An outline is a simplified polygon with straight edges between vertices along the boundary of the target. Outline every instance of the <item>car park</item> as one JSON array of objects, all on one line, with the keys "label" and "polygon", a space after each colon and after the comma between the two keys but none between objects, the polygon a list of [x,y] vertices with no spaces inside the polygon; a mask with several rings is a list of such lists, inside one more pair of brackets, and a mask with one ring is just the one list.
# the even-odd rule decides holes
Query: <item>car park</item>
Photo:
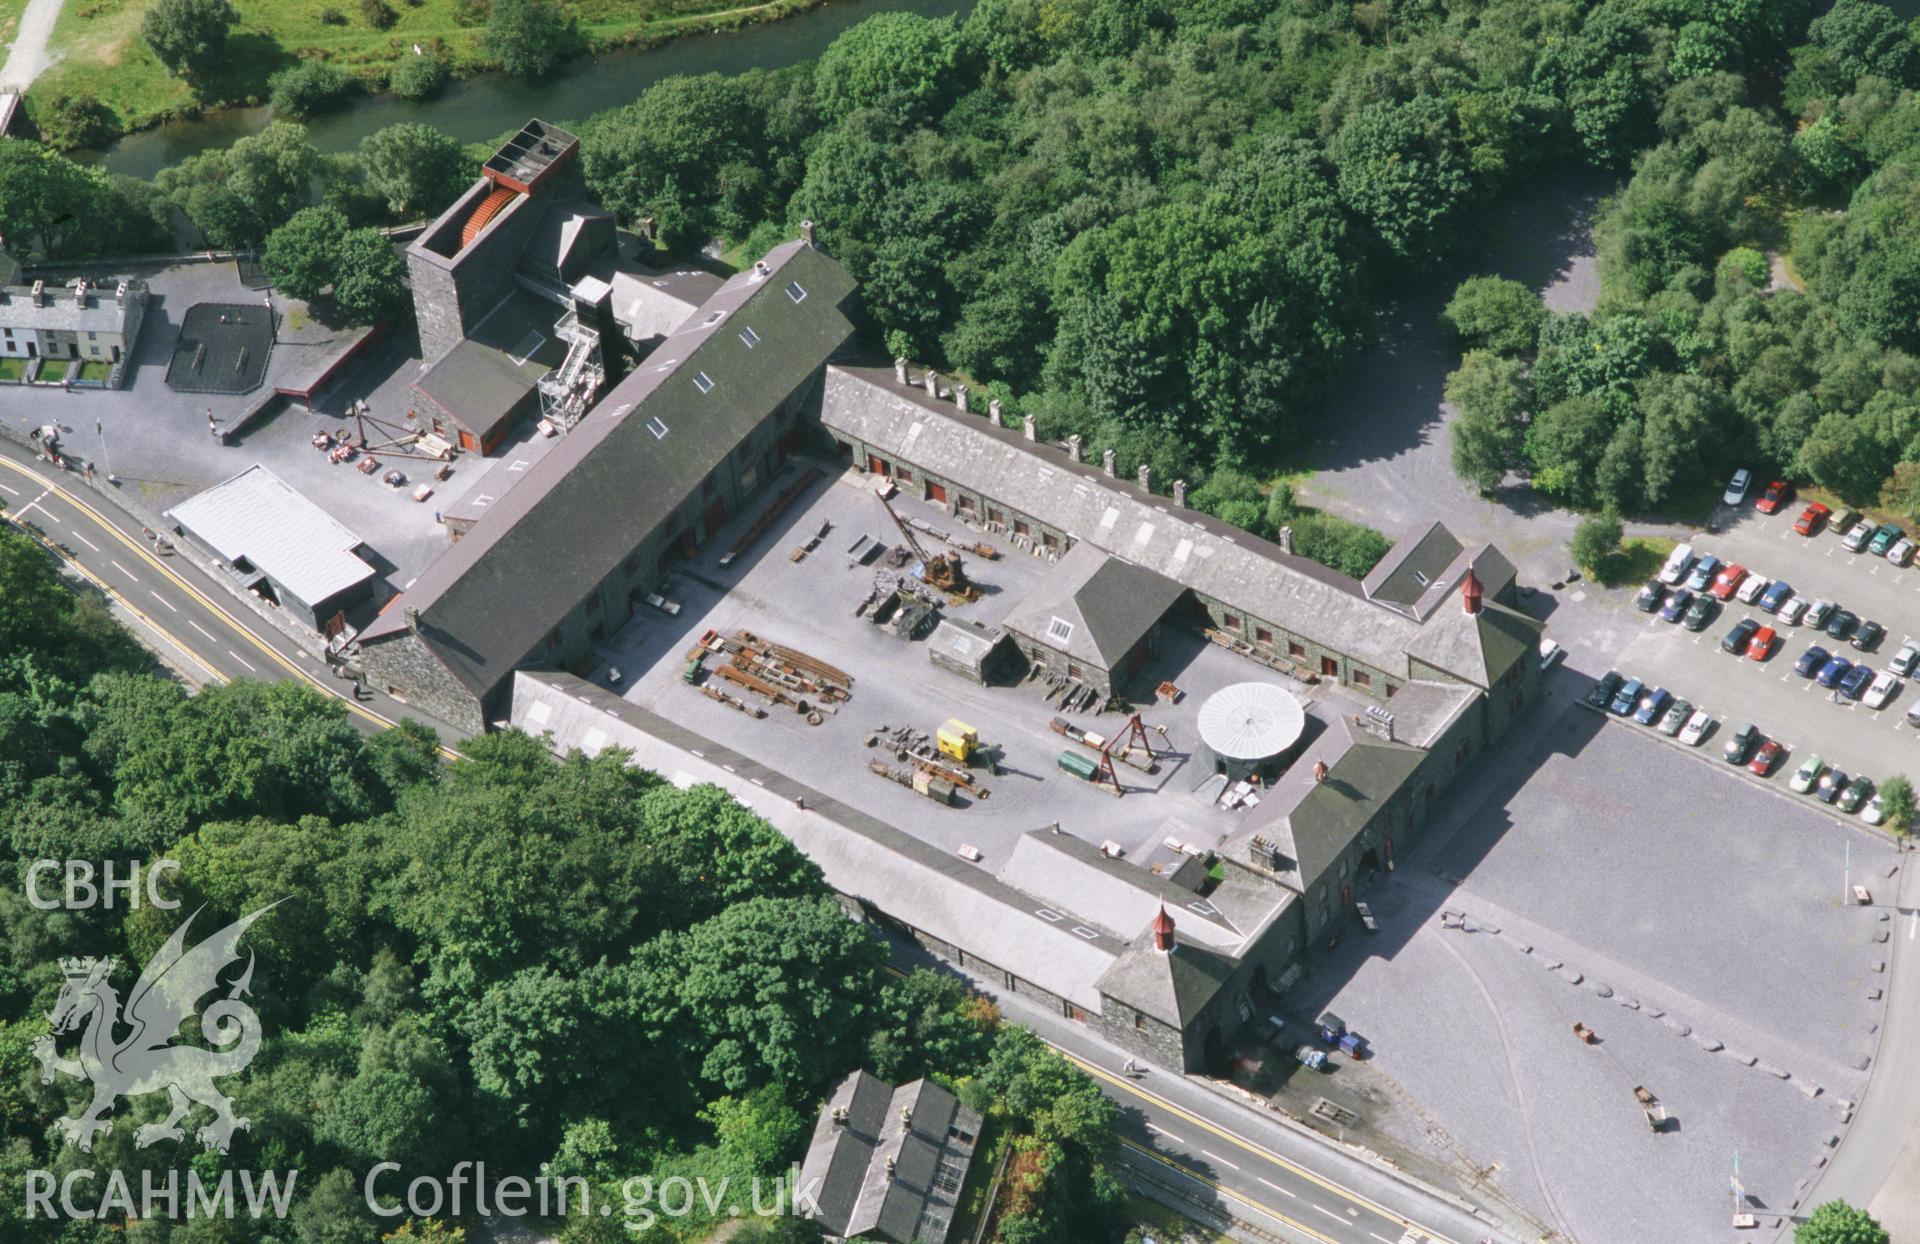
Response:
[{"label": "car park", "polygon": [[1614,715],[1625,716],[1633,712],[1645,686],[1637,677],[1627,680],[1618,687],[1609,705],[1609,709]]},{"label": "car park", "polygon": [[1881,672],[1872,681],[1861,698],[1866,707],[1877,710],[1883,707],[1898,690],[1900,685],[1900,680],[1888,672]]},{"label": "car park", "polygon": [[1816,534],[1831,513],[1830,508],[1821,503],[1815,502],[1808,505],[1795,521],[1794,529],[1799,535],[1811,537]]},{"label": "car park", "polygon": [[1870,779],[1861,776],[1849,783],[1838,799],[1837,805],[1841,811],[1850,814],[1857,812],[1866,801],[1876,793],[1874,785]]},{"label": "car park", "polygon": [[1857,552],[1862,550],[1875,534],[1876,526],[1871,520],[1862,519],[1850,528],[1843,537],[1843,545],[1848,551]]},{"label": "car park", "polygon": [[1816,629],[1824,629],[1836,606],[1834,602],[1823,599],[1815,599],[1809,605],[1803,620],[1806,626]]},{"label": "car park", "polygon": [[1676,588],[1668,596],[1665,604],[1660,611],[1660,617],[1666,622],[1678,622],[1695,599],[1694,593],[1686,588]]},{"label": "car park", "polygon": [[1824,762],[1817,756],[1807,758],[1795,772],[1790,780],[1790,789],[1797,793],[1807,793],[1826,769]]},{"label": "car park", "polygon": [[1888,549],[1903,536],[1901,529],[1892,524],[1882,524],[1874,532],[1868,543],[1866,551],[1871,555],[1884,556]]},{"label": "car park", "polygon": [[1678,736],[1681,742],[1689,746],[1698,747],[1714,723],[1713,718],[1704,710],[1695,710],[1680,731]]},{"label": "car park", "polygon": [[1835,656],[1829,659],[1815,679],[1821,686],[1829,689],[1836,688],[1852,669],[1852,663],[1844,658]]},{"label": "car park", "polygon": [[1836,768],[1829,768],[1820,774],[1814,786],[1812,793],[1823,803],[1832,804],[1846,787],[1849,781],[1848,775],[1843,771]]},{"label": "car park", "polygon": [[1752,618],[1743,618],[1736,623],[1721,640],[1722,651],[1737,655],[1745,653],[1754,635],[1760,628],[1760,624]]},{"label": "car park", "polygon": [[1760,497],[1756,499],[1755,507],[1760,513],[1775,514],[1792,498],[1793,490],[1791,483],[1784,480],[1774,480],[1768,484]]},{"label": "car park", "polygon": [[1800,625],[1808,608],[1808,603],[1798,596],[1788,599],[1775,614],[1780,620],[1789,625]]},{"label": "car park", "polygon": [[1665,594],[1664,587],[1657,578],[1647,582],[1635,597],[1634,605],[1637,610],[1644,613],[1652,613],[1659,609],[1664,600]]},{"label": "car park", "polygon": [[1682,619],[1682,626],[1690,632],[1700,632],[1718,615],[1718,603],[1710,596],[1698,593]]},{"label": "car park", "polygon": [[1667,559],[1657,577],[1661,582],[1671,586],[1680,584],[1690,570],[1693,560],[1693,550],[1690,544],[1682,543],[1670,551]]},{"label": "car park", "polygon": [[1760,745],[1748,766],[1750,772],[1761,777],[1768,777],[1784,755],[1786,750],[1782,744],[1774,740],[1765,740]]},{"label": "car park", "polygon": [[1832,654],[1822,647],[1815,645],[1809,647],[1795,663],[1794,672],[1804,678],[1815,678],[1832,658]]},{"label": "car park", "polygon": [[1710,590],[1711,594],[1717,599],[1724,601],[1731,598],[1747,576],[1747,572],[1744,566],[1734,564],[1723,567],[1715,578]]},{"label": "car park", "polygon": [[1758,601],[1759,607],[1769,613],[1777,614],[1781,609],[1793,596],[1793,589],[1786,580],[1775,580],[1765,589]]},{"label": "car park", "polygon": [[1605,710],[1624,681],[1624,677],[1616,671],[1610,671],[1596,682],[1586,695],[1587,705]]},{"label": "car park", "polygon": [[1749,573],[1739,586],[1734,597],[1742,603],[1755,604],[1768,589],[1771,582],[1766,576]]},{"label": "car park", "polygon": [[1904,643],[1889,663],[1888,670],[1903,677],[1911,676],[1915,673],[1916,665],[1920,665],[1920,642],[1909,640]]},{"label": "car park", "polygon": [[1723,565],[1717,557],[1711,554],[1702,554],[1694,563],[1685,581],[1685,587],[1698,593],[1707,590]]},{"label": "car park", "polygon": [[1762,742],[1762,737],[1756,725],[1749,723],[1740,727],[1723,747],[1723,757],[1728,763],[1737,765],[1745,763],[1758,745]]},{"label": "car park", "polygon": [[1887,551],[1886,559],[1894,565],[1904,567],[1912,562],[1916,547],[1915,542],[1908,538],[1902,538],[1894,543]]},{"label": "car park", "polygon": [[1858,616],[1852,612],[1843,608],[1837,608],[1828,619],[1823,629],[1828,636],[1837,640],[1846,640],[1856,631],[1859,621]]},{"label": "car park", "polygon": [[1875,672],[1871,667],[1864,664],[1856,664],[1842,677],[1838,688],[1848,699],[1860,700],[1875,677]]},{"label": "car park", "polygon": [[1777,639],[1776,631],[1772,627],[1762,625],[1754,632],[1746,651],[1746,655],[1755,662],[1764,662],[1771,656]]},{"label": "car park", "polygon": [[1660,732],[1670,737],[1677,736],[1692,715],[1694,710],[1690,701],[1683,699],[1676,699],[1669,707],[1659,722],[1657,728]]},{"label": "car park", "polygon": [[1634,719],[1638,724],[1647,725],[1653,724],[1672,702],[1672,694],[1663,688],[1656,687],[1643,697],[1639,707],[1634,714]]},{"label": "car park", "polygon": [[1869,651],[1876,647],[1885,634],[1885,628],[1875,621],[1863,620],[1848,641],[1855,649]]},{"label": "car park", "polygon": [[1751,473],[1747,468],[1740,468],[1734,473],[1723,495],[1723,503],[1731,506],[1740,504],[1744,499],[1751,482]]}]

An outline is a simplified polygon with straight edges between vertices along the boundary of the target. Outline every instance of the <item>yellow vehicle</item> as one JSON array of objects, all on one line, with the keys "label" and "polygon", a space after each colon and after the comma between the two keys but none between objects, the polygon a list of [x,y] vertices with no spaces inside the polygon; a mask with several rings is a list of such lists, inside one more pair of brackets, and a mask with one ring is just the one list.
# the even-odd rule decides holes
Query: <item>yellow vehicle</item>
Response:
[{"label": "yellow vehicle", "polygon": [[971,763],[980,747],[977,731],[972,727],[956,719],[947,719],[936,732],[936,740],[939,753],[963,764]]}]

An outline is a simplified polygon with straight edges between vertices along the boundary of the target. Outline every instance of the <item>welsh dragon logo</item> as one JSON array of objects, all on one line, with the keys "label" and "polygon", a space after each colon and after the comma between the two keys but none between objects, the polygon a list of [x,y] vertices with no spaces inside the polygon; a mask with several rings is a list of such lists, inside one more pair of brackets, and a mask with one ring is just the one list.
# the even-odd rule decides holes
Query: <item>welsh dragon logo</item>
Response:
[{"label": "welsh dragon logo", "polygon": [[[43,1066],[42,1082],[51,1083],[56,1072],[94,1083],[94,1098],[82,1114],[55,1122],[68,1144],[90,1152],[96,1135],[112,1128],[106,1115],[120,1097],[168,1091],[172,1106],[166,1119],[137,1128],[136,1147],[185,1138],[178,1124],[196,1102],[212,1109],[217,1117],[196,1134],[209,1151],[227,1152],[235,1129],[248,1130],[249,1120],[234,1115],[232,1102],[213,1082],[246,1069],[260,1048],[262,1031],[257,1013],[239,997],[248,992],[255,961],[249,951],[245,970],[225,994],[200,1011],[200,1031],[214,1049],[172,1044],[203,998],[220,987],[219,975],[239,959],[239,941],[248,928],[277,903],[243,917],[188,950],[184,943],[197,911],[178,927],[134,983],[124,1009],[110,981],[116,958],[61,959],[65,980],[49,1018],[53,1032],[37,1040],[32,1050]],[[75,1058],[62,1058],[56,1051],[56,1037],[84,1026]]]}]

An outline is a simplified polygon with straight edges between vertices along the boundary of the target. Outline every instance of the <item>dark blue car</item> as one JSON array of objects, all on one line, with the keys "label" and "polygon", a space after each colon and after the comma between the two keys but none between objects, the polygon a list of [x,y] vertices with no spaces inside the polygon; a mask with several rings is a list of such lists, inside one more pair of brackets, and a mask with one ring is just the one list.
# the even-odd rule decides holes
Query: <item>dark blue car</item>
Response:
[{"label": "dark blue car", "polygon": [[1791,586],[1784,580],[1778,580],[1762,593],[1758,601],[1759,606],[1768,613],[1776,613],[1794,595]]},{"label": "dark blue car", "polygon": [[1640,724],[1650,724],[1659,718],[1665,712],[1672,702],[1672,695],[1663,688],[1655,688],[1644,697],[1639,708],[1634,714],[1633,719]]},{"label": "dark blue car", "polygon": [[1822,687],[1831,688],[1836,687],[1852,668],[1852,663],[1843,657],[1833,657],[1822,667],[1817,680]]},{"label": "dark blue car", "polygon": [[1672,592],[1660,613],[1662,620],[1669,622],[1677,622],[1691,605],[1694,599],[1694,593],[1686,588],[1678,588]]},{"label": "dark blue car", "polygon": [[1822,647],[1816,645],[1808,648],[1796,662],[1793,671],[1801,677],[1810,678],[1815,677],[1825,666],[1831,658],[1832,654]]},{"label": "dark blue car", "polygon": [[1841,681],[1840,690],[1850,699],[1858,700],[1875,677],[1875,671],[1869,666],[1863,663],[1854,665]]},{"label": "dark blue car", "polygon": [[1609,711],[1615,715],[1625,716],[1632,712],[1644,688],[1641,680],[1634,678],[1629,680],[1618,688],[1609,706]]}]

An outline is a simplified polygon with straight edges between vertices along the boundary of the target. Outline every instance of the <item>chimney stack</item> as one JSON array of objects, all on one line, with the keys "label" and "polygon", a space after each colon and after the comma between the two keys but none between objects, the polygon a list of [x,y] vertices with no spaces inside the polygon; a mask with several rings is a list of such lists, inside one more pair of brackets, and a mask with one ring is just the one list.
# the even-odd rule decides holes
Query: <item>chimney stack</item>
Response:
[{"label": "chimney stack", "polygon": [[894,366],[897,383],[904,385],[908,383],[908,359],[904,356],[898,356],[894,361]]},{"label": "chimney stack", "polygon": [[1282,525],[1277,534],[1276,542],[1283,553],[1293,554],[1292,529],[1290,525]]},{"label": "chimney stack", "polygon": [[30,294],[32,305],[39,307],[44,305],[45,283],[43,279],[35,279],[32,284]]},{"label": "chimney stack", "polygon": [[410,629],[417,631],[419,622],[419,611],[417,607],[408,604],[403,606],[403,616],[405,621]]},{"label": "chimney stack", "polygon": [[1187,482],[1183,479],[1176,479],[1172,486],[1172,495],[1175,506],[1181,508],[1186,508]]},{"label": "chimney stack", "polygon": [[1080,434],[1076,433],[1070,435],[1067,440],[1067,452],[1071,461],[1078,463],[1082,460],[1082,438]]},{"label": "chimney stack", "polygon": [[891,1156],[886,1158],[885,1166],[886,1176],[889,1180],[895,1179],[896,1169],[896,1159]]},{"label": "chimney stack", "polygon": [[938,374],[929,367],[924,376],[924,385],[926,393],[931,397],[938,398]]},{"label": "chimney stack", "polygon": [[1155,949],[1160,953],[1165,954],[1173,951],[1177,943],[1174,922],[1162,903],[1150,927],[1154,939]]},{"label": "chimney stack", "polygon": [[1151,492],[1149,465],[1141,464],[1138,469],[1137,476],[1138,485],[1142,491]]},{"label": "chimney stack", "polygon": [[1034,416],[1029,414],[1023,416],[1023,431],[1025,440],[1032,442],[1036,440],[1036,426]]},{"label": "chimney stack", "polygon": [[84,278],[76,281],[73,287],[74,305],[80,308],[84,308],[86,304],[86,296],[88,285]]},{"label": "chimney stack", "polygon": [[1111,478],[1116,476],[1116,470],[1115,463],[1116,455],[1114,450],[1110,448],[1102,451],[1102,468],[1105,475]]},{"label": "chimney stack", "polygon": [[127,295],[129,291],[129,284],[127,280],[122,280],[117,284],[115,295],[117,304],[123,306],[125,305]]},{"label": "chimney stack", "polygon": [[904,1104],[901,1109],[901,1119],[903,1126],[910,1125],[912,1117],[912,1108],[911,1104]]},{"label": "chimney stack", "polygon": [[1481,611],[1482,601],[1482,589],[1470,566],[1462,583],[1462,601],[1465,614],[1476,615]]},{"label": "chimney stack", "polygon": [[1328,765],[1322,760],[1316,760],[1313,770],[1313,778],[1316,783],[1323,783],[1327,780],[1329,773]]},{"label": "chimney stack", "polygon": [[815,243],[815,224],[810,218],[800,222],[800,236],[807,246],[812,247]]},{"label": "chimney stack", "polygon": [[963,383],[956,382],[953,387],[952,393],[955,406],[963,412],[968,411],[968,386]]},{"label": "chimney stack", "polygon": [[831,1121],[834,1126],[839,1127],[844,1127],[848,1121],[848,1111],[843,1107],[834,1107],[831,1113]]},{"label": "chimney stack", "polygon": [[994,426],[1002,426],[1002,399],[994,398],[989,400],[988,409],[989,419]]}]

